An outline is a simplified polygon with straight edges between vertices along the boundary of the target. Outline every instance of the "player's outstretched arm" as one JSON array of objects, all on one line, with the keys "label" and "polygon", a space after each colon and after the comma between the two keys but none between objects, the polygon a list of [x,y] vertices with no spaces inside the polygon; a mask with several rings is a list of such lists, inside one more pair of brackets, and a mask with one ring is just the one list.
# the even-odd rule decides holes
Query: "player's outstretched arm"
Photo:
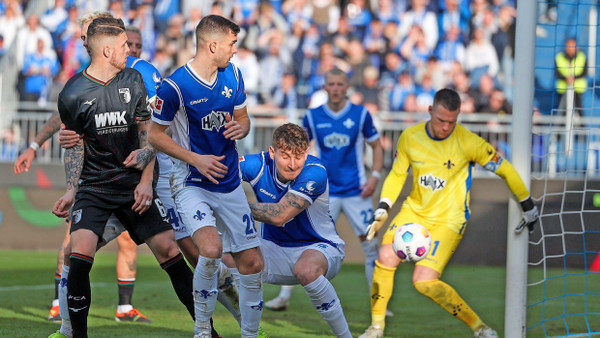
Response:
[{"label": "player's outstretched arm", "polygon": [[36,134],[34,141],[30,145],[17,159],[14,164],[14,170],[15,174],[19,174],[24,172],[28,172],[33,161],[35,157],[37,149],[47,140],[55,133],[59,130],[61,122],[59,113],[55,111],[48,120],[43,126],[41,130]]},{"label": "player's outstretched arm", "polygon": [[249,203],[254,219],[261,222],[272,224],[278,226],[282,226],[308,207],[311,203],[306,199],[288,191],[281,199],[278,203],[257,203],[251,202]]},{"label": "player's outstretched arm", "polygon": [[56,202],[52,212],[59,217],[67,217],[69,210],[73,204],[75,199],[75,195],[78,187],[78,182],[83,168],[84,160],[84,147],[83,142],[71,148],[66,149],[64,157],[65,168],[67,188],[66,193]]},{"label": "player's outstretched arm", "polygon": [[148,139],[150,144],[157,150],[162,152],[174,158],[176,158],[190,164],[197,168],[199,172],[212,182],[218,184],[217,178],[223,178],[228,169],[221,161],[226,157],[224,155],[220,156],[210,155],[200,155],[185,149],[180,146],[168,135],[165,132],[168,126],[152,122],[151,125]]}]

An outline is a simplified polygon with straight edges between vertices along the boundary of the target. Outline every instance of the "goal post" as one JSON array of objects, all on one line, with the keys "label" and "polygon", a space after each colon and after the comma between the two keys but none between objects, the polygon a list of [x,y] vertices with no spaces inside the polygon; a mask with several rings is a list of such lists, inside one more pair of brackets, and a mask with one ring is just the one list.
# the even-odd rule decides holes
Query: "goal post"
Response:
[{"label": "goal post", "polygon": [[[517,5],[514,80],[514,92],[511,141],[512,147],[511,161],[528,188],[530,188],[532,118],[533,114],[534,83],[537,10],[537,1],[519,1]],[[521,217],[521,208],[517,201],[512,198],[509,204],[507,234],[507,260],[505,306],[505,337],[525,337],[526,333],[527,273],[528,267],[528,233],[527,228],[518,235],[514,230]]]}]

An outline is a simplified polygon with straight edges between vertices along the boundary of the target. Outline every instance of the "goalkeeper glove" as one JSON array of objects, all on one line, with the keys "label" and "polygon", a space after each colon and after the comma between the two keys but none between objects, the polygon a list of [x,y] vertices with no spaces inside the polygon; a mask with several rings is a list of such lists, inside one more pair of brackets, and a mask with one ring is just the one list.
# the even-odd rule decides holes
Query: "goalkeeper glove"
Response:
[{"label": "goalkeeper glove", "polygon": [[380,202],[377,209],[375,210],[373,218],[367,228],[367,238],[366,236],[367,241],[371,241],[374,237],[376,233],[383,225],[387,219],[388,215],[388,211],[390,207],[386,202]]},{"label": "goalkeeper glove", "polygon": [[528,227],[529,232],[533,232],[535,223],[536,223],[539,217],[539,213],[537,207],[533,202],[530,197],[520,203],[523,211],[522,218],[515,230],[515,232],[520,233],[524,229],[525,225]]}]

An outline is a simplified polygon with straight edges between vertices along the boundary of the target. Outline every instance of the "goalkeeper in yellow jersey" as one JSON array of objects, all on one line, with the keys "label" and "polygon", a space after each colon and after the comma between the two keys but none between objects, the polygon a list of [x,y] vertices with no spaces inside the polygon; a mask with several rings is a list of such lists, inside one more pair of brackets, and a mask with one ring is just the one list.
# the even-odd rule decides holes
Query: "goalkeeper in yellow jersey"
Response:
[{"label": "goalkeeper in yellow jersey", "polygon": [[531,232],[539,216],[537,208],[530,197],[527,189],[519,175],[510,162],[502,158],[489,143],[457,123],[461,102],[457,93],[449,89],[442,89],[435,94],[433,105],[429,107],[430,120],[408,128],[402,133],[398,141],[395,159],[392,168],[383,185],[378,208],[368,229],[367,239],[371,240],[387,219],[388,211],[398,198],[408,174],[408,170],[412,169],[412,191],[402,205],[401,211],[396,215],[384,236],[373,276],[371,299],[372,324],[360,338],[383,337],[386,309],[393,290],[395,269],[402,262],[391,247],[395,231],[399,225],[413,222],[426,226],[432,238],[432,247],[426,258],[416,263],[413,274],[413,284],[417,291],[429,298],[470,327],[477,337],[497,337],[496,332],[485,324],[451,286],[440,280],[441,275],[463,236],[470,213],[469,205],[473,166],[477,163],[486,169],[503,178],[522,206],[524,216],[515,231],[520,232],[526,225]]}]

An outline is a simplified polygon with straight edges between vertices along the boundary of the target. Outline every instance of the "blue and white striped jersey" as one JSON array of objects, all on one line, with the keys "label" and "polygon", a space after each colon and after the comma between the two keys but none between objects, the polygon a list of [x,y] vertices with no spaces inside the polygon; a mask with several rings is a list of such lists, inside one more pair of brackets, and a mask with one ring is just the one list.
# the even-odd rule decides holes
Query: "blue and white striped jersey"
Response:
[{"label": "blue and white striped jersey", "polygon": [[336,247],[344,242],[338,235],[329,212],[329,193],[326,169],[318,158],[309,155],[299,176],[291,182],[281,183],[276,176],[276,165],[267,152],[257,154],[247,155],[240,158],[240,168],[243,180],[251,183],[257,202],[266,203],[276,203],[288,192],[301,196],[311,203],[308,207],[281,227],[270,224],[260,223],[260,234],[263,239],[271,241],[282,247],[298,247],[316,243],[325,243]]},{"label": "blue and white striped jersey", "polygon": [[207,179],[194,167],[175,158],[172,174],[176,180],[183,180],[185,185],[191,185],[215,192],[232,192],[240,183],[238,155],[235,141],[227,139],[222,135],[225,130],[226,116],[230,115],[233,120],[233,111],[244,108],[247,104],[244,84],[241,73],[231,62],[228,67],[219,69],[215,78],[209,83],[200,77],[190,68],[189,63],[177,69],[172,75],[164,79],[158,90],[158,94],[153,115],[153,121],[162,125],[170,125],[173,140],[183,148],[202,155],[226,156],[222,162],[229,168],[225,177],[219,180],[219,184],[214,184]]},{"label": "blue and white striped jersey", "polygon": [[340,112],[334,112],[325,104],[307,112],[303,120],[303,126],[307,129],[310,140],[315,139],[315,144],[318,156],[326,167],[329,179],[330,195],[338,197],[346,197],[355,196],[361,193],[360,186],[366,182],[364,159],[365,144],[376,140],[380,137],[371,116],[365,107],[347,102],[346,106]]}]

